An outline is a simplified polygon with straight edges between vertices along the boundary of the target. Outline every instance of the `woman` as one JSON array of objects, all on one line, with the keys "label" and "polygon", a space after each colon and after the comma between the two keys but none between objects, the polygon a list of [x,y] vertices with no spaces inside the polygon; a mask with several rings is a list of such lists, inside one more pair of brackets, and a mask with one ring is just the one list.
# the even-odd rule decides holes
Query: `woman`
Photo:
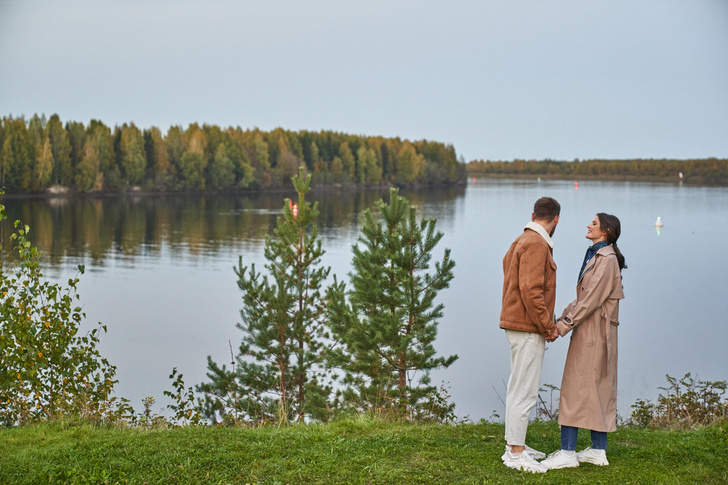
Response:
[{"label": "woman", "polygon": [[[625,259],[616,244],[620,234],[620,220],[613,215],[599,213],[587,227],[586,238],[592,241],[592,245],[587,251],[579,274],[577,286],[577,298],[565,308],[557,323],[560,335],[564,335],[573,330],[567,355],[561,388],[559,414],[559,423],[561,427],[561,450],[554,452],[541,463],[549,469],[576,467],[581,461],[601,465],[608,465],[605,451],[607,446],[607,432],[616,431],[617,365],[617,337],[619,300],[624,298],[622,283],[621,270],[626,268]],[[575,454],[578,428],[589,429],[591,433],[592,446]]]}]

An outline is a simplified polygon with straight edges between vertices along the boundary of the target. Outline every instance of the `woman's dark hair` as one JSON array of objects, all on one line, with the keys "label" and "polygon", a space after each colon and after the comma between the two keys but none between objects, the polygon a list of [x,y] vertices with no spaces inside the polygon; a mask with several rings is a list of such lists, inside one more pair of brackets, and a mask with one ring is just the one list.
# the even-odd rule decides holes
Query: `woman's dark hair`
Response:
[{"label": "woman's dark hair", "polygon": [[624,257],[616,244],[621,232],[621,227],[619,219],[616,216],[604,213],[598,213],[597,216],[599,218],[600,228],[606,232],[607,242],[612,245],[617,257],[618,262],[620,269],[626,269],[627,267]]}]

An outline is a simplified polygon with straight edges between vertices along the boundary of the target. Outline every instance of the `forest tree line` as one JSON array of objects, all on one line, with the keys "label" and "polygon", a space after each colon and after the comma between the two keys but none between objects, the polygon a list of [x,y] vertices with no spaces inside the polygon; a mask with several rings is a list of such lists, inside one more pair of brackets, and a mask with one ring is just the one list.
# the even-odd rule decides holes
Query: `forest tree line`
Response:
[{"label": "forest tree line", "polygon": [[473,161],[468,164],[468,172],[474,175],[540,175],[562,178],[590,178],[665,179],[684,180],[684,182],[722,185],[728,185],[728,159],[709,158],[705,159],[677,160],[673,159],[640,159],[612,160],[598,159],[566,161],[542,160],[486,161]]},{"label": "forest tree line", "polygon": [[186,129],[173,125],[165,134],[158,128],[140,129],[132,123],[111,128],[98,120],[91,120],[87,126],[80,122],[70,121],[64,124],[56,113],[48,119],[37,114],[28,120],[23,117],[3,117],[0,126],[0,183],[8,193],[41,193],[52,187],[81,192],[113,192],[138,187],[148,190],[202,190],[263,189],[287,187],[302,165],[312,176],[313,185],[349,184],[361,186],[451,184],[465,180],[465,164],[458,162],[454,146],[426,140],[414,141],[391,138],[352,135],[330,131],[290,131],[279,128],[269,132],[259,130],[191,124]]}]

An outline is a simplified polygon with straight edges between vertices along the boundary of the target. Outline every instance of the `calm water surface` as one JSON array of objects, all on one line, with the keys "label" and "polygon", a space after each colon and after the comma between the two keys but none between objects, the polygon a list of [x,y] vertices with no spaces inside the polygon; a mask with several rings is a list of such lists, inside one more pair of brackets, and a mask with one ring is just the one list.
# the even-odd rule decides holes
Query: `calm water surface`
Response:
[{"label": "calm water surface", "polygon": [[[534,200],[545,195],[555,197],[562,205],[561,221],[556,231],[554,254],[557,265],[557,313],[574,298],[576,279],[587,244],[586,227],[597,211],[615,214],[622,220],[622,234],[619,243],[629,266],[623,273],[626,298],[620,309],[619,362],[619,413],[627,417],[636,398],[655,398],[667,374],[679,377],[690,371],[701,380],[728,380],[728,318],[723,308],[728,290],[728,253],[719,247],[728,237],[728,189],[626,183],[574,182],[558,181],[471,181],[467,188],[404,192],[425,216],[438,218],[438,229],[445,234],[436,254],[448,246],[457,265],[451,287],[440,294],[446,313],[440,323],[437,348],[441,354],[461,356],[449,369],[433,373],[433,383],[447,383],[459,416],[475,420],[503,414],[510,353],[503,331],[498,328],[502,279],[501,258],[530,217]],[[232,268],[239,258],[262,267],[265,235],[271,234],[285,195],[153,197],[62,200],[5,200],[10,218],[29,223],[34,242],[46,252],[46,275],[58,281],[73,275],[78,264],[87,265],[79,286],[88,326],[101,321],[110,329],[102,338],[101,351],[118,369],[117,394],[129,398],[138,410],[143,397],[154,396],[160,408],[168,402],[161,392],[172,389],[168,376],[174,366],[183,373],[188,386],[205,380],[207,355],[220,363],[230,362],[229,340],[236,349],[241,333],[235,328],[242,300]],[[308,199],[320,203],[318,224],[325,249],[324,264],[342,279],[350,270],[351,246],[356,241],[361,213],[387,192],[349,192],[313,192]],[[560,339],[548,345],[541,382],[559,386],[568,342]],[[665,225],[658,234],[653,222],[660,216]]]}]

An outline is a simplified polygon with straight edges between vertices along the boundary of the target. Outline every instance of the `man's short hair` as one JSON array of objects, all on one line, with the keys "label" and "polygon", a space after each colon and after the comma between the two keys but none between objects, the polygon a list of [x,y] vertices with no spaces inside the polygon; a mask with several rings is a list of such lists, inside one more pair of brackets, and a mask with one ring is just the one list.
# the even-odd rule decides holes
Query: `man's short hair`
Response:
[{"label": "man's short hair", "polygon": [[550,197],[542,197],[535,202],[533,211],[534,219],[548,221],[546,222],[551,222],[555,217],[560,215],[560,204],[554,199]]}]

